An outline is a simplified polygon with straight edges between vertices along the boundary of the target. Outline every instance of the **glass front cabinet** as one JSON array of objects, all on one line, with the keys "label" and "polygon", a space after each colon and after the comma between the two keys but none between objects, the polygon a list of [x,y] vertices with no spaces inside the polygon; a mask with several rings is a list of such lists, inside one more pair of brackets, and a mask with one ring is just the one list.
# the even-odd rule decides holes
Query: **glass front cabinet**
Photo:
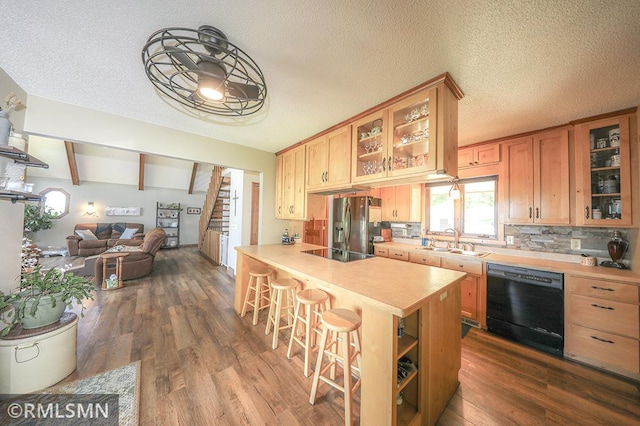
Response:
[{"label": "glass front cabinet", "polygon": [[370,182],[387,176],[387,110],[378,111],[355,122],[352,128],[352,181],[355,183]]},{"label": "glass front cabinet", "polygon": [[390,176],[401,176],[413,174],[417,172],[427,172],[436,170],[436,143],[438,135],[436,127],[436,121],[437,101],[436,97],[437,89],[433,88],[414,95],[392,106],[389,111],[389,144],[387,166]]},{"label": "glass front cabinet", "polygon": [[577,198],[576,221],[577,225],[593,225],[610,227],[629,226],[633,225],[632,218],[630,137],[630,115],[625,115],[580,124],[575,126],[576,148],[576,176]]},{"label": "glass front cabinet", "polygon": [[[454,94],[441,84],[418,92],[399,101],[387,108],[364,117],[354,123],[352,132],[352,182],[357,183],[376,182],[389,178],[426,176],[433,173],[444,173],[448,170],[457,169],[457,123],[453,118],[457,112],[457,101]],[[436,128],[440,122],[439,117],[450,122],[451,131],[446,132]],[[442,128],[448,127],[445,122]]]}]

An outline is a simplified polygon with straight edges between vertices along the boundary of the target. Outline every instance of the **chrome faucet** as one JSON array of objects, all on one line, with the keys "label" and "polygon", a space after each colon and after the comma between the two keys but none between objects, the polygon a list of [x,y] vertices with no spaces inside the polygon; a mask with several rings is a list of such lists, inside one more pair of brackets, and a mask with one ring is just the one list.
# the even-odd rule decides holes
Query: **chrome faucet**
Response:
[{"label": "chrome faucet", "polygon": [[458,248],[459,240],[459,236],[458,231],[457,231],[453,228],[448,228],[443,231],[445,233],[449,231],[453,232],[454,236],[454,247],[452,248]]}]

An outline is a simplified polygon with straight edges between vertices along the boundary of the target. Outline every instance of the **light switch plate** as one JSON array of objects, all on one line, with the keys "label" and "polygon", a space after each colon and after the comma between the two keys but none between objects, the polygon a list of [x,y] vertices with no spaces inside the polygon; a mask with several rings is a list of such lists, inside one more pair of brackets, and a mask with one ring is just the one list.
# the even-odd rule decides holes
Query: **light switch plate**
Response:
[{"label": "light switch plate", "polygon": [[514,236],[507,236],[507,240],[506,238],[507,244],[514,244]]},{"label": "light switch plate", "polygon": [[579,239],[572,239],[570,240],[571,244],[571,249],[574,250],[580,250],[581,248],[581,240]]}]

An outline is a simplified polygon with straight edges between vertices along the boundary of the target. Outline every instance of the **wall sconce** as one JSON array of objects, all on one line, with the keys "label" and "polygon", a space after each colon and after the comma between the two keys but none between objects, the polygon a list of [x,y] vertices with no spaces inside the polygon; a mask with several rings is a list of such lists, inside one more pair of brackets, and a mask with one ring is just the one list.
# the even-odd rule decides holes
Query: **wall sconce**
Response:
[{"label": "wall sconce", "polygon": [[449,191],[449,198],[456,200],[461,198],[461,190],[458,184],[459,179],[456,177],[451,181],[452,185]]},{"label": "wall sconce", "polygon": [[83,216],[98,216],[98,214],[94,205],[94,202],[88,202],[84,214],[83,212]]}]

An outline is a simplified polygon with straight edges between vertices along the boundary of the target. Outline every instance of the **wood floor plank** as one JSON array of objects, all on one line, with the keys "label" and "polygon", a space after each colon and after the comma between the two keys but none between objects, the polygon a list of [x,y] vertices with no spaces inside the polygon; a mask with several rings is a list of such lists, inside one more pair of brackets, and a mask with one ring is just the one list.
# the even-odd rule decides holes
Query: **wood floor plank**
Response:
[{"label": "wood floor plank", "polygon": [[[85,318],[80,319],[78,330],[78,359],[76,371],[65,380],[70,381],[94,375],[121,363],[141,361],[140,425],[336,425],[344,423],[344,400],[336,390],[322,384],[315,406],[308,403],[311,380],[302,375],[302,354],[297,351],[291,361],[286,358],[289,330],[281,331],[278,349],[271,350],[271,335],[264,335],[267,311],[260,312],[259,325],[253,326],[250,314],[241,319],[234,311],[234,282],[223,267],[211,265],[194,247],[159,251],[152,273],[146,277],[125,282],[125,288],[109,291],[97,290],[95,301],[89,302]],[[570,361],[548,355],[473,328],[462,341],[462,367],[459,374],[460,385],[437,424],[480,426],[509,425],[586,425],[605,424],[628,425],[640,423],[640,393],[635,382]],[[359,392],[356,392],[355,405],[359,407]]]}]

